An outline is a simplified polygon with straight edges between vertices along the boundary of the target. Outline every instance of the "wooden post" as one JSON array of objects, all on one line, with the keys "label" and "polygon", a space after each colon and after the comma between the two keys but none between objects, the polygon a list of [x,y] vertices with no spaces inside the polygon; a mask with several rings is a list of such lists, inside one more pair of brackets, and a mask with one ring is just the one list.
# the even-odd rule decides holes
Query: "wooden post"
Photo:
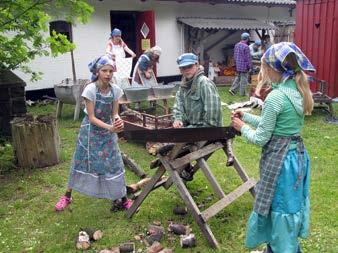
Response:
[{"label": "wooden post", "polygon": [[60,140],[56,118],[52,116],[39,116],[35,118],[31,115],[27,115],[26,117],[20,117],[14,118],[11,122],[12,139],[18,164],[20,167],[27,168],[37,167],[38,168],[54,165],[59,163],[60,159]]}]

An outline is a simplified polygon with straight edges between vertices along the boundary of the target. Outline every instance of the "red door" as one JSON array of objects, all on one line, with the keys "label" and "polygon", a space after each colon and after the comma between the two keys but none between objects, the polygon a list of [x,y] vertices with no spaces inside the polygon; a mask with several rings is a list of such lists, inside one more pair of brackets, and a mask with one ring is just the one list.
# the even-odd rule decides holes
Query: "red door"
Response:
[{"label": "red door", "polygon": [[[155,16],[154,11],[143,11],[145,12],[140,12],[137,14],[136,27],[136,53],[138,57],[147,49],[151,47],[155,46]],[[156,73],[156,65],[154,69],[155,75]]]}]

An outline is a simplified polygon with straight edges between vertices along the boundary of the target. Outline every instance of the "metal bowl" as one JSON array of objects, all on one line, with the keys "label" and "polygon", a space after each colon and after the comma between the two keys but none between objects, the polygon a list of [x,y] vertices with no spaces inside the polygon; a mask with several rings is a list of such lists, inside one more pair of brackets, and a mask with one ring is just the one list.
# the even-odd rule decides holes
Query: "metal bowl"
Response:
[{"label": "metal bowl", "polygon": [[171,82],[166,85],[173,85],[174,86],[173,91],[173,95],[176,95],[176,93],[178,90],[181,83],[181,81],[173,81],[175,82]]},{"label": "metal bowl", "polygon": [[173,94],[173,89],[174,91],[175,87],[174,85],[159,85],[157,86],[153,86],[152,89],[155,97],[160,98],[167,97]]},{"label": "metal bowl", "polygon": [[124,92],[128,101],[131,102],[137,102],[147,100],[148,97],[151,89],[150,87],[129,87],[131,88],[126,88],[125,87]]},{"label": "metal bowl", "polygon": [[65,78],[61,83],[54,85],[54,91],[57,98],[62,102],[68,104],[73,104],[75,105],[78,99],[81,99],[81,94],[85,86],[85,84],[89,82],[89,80],[85,79],[79,79],[75,81],[74,81],[69,78]]}]

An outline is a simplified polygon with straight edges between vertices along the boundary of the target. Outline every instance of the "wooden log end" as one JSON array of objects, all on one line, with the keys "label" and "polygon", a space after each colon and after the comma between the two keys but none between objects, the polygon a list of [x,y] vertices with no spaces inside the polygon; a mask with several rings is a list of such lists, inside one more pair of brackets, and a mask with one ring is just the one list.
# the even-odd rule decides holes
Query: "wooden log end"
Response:
[{"label": "wooden log end", "polygon": [[191,233],[192,234],[186,235],[181,235],[180,242],[181,247],[184,248],[191,248],[196,246],[196,240],[195,235]]}]

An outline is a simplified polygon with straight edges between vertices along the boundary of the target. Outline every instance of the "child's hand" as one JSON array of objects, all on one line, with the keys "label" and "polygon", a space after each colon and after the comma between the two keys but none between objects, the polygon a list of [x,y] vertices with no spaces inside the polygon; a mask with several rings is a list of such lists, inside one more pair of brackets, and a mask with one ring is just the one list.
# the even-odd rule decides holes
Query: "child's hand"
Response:
[{"label": "child's hand", "polygon": [[231,120],[233,120],[235,118],[243,119],[242,118],[244,114],[243,111],[239,110],[235,110],[237,111],[232,111],[231,116]]},{"label": "child's hand", "polygon": [[237,131],[241,131],[241,129],[245,124],[242,120],[237,117],[234,117],[232,120],[232,125]]},{"label": "child's hand", "polygon": [[113,125],[110,126],[109,131],[114,133],[118,133],[123,131],[124,125],[124,123],[122,119],[118,118],[116,118],[113,124]]},{"label": "child's hand", "polygon": [[176,128],[182,128],[183,126],[183,122],[179,120],[175,120],[173,124],[173,127]]},{"label": "child's hand", "polygon": [[145,72],[144,75],[146,79],[151,79],[151,73],[149,72]]}]

